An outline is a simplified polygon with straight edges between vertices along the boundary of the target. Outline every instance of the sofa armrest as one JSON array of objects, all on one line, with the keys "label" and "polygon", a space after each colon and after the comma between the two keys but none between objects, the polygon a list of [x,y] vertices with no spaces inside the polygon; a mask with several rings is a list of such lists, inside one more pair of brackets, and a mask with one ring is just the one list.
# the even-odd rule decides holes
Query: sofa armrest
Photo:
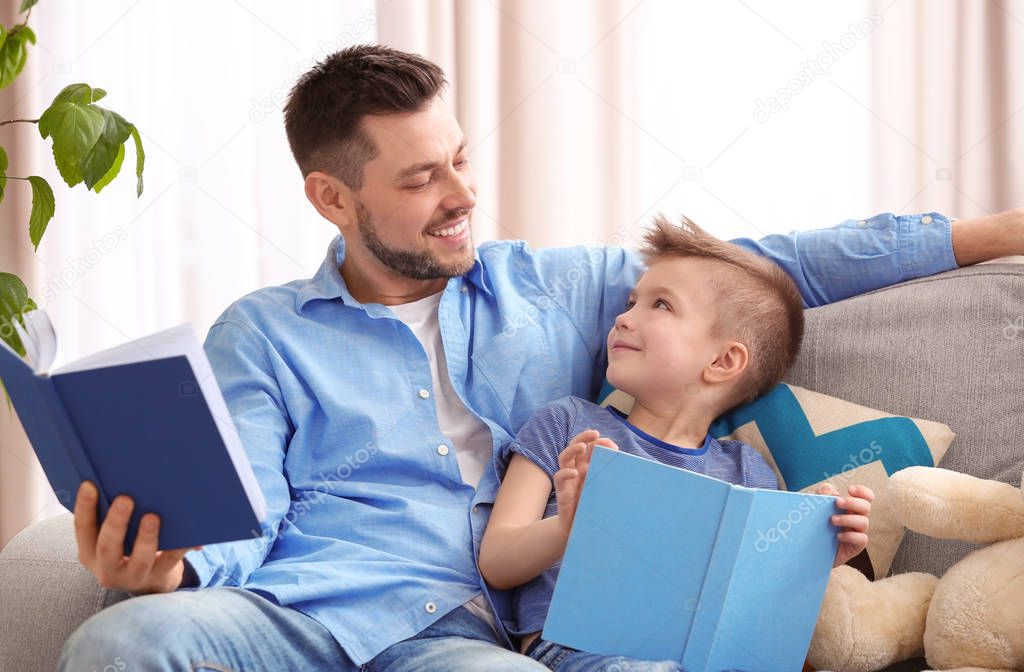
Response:
[{"label": "sofa armrest", "polygon": [[36,523],[23,530],[8,543],[0,553],[0,633],[0,651],[4,652],[3,668],[7,669],[51,671],[56,668],[63,643],[80,623],[99,610],[128,597],[126,592],[104,589],[78,561],[72,514],[66,513]]}]

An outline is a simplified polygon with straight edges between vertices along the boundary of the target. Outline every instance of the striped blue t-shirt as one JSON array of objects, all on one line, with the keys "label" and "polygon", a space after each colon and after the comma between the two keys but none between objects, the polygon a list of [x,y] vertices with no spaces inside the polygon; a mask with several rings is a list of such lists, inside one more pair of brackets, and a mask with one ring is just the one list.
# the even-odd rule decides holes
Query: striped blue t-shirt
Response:
[{"label": "striped blue t-shirt", "polygon": [[[507,465],[514,453],[520,453],[544,470],[552,479],[558,470],[558,458],[571,439],[584,430],[594,429],[615,442],[621,451],[747,487],[779,489],[776,475],[759,453],[749,445],[733,440],[718,441],[708,434],[700,448],[685,448],[666,443],[630,424],[622,413],[612,407],[602,407],[578,397],[564,397],[541,408],[522,427],[515,438],[504,445],[501,454],[503,465]],[[510,630],[520,635],[542,630],[560,566],[558,562],[542,574],[517,589],[514,596],[514,611],[518,623],[506,624]],[[557,513],[556,498],[553,487],[544,514],[545,519]]]}]

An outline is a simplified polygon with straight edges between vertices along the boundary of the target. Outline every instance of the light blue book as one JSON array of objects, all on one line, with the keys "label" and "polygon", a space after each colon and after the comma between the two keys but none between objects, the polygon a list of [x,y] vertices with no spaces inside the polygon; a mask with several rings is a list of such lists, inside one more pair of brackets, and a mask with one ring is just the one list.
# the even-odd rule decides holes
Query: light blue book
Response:
[{"label": "light blue book", "polygon": [[731,670],[786,672],[801,671],[839,543],[829,517],[837,512],[835,497],[743,487],[650,460],[596,446],[542,635],[545,639],[587,652],[652,660],[679,660],[688,672]]}]

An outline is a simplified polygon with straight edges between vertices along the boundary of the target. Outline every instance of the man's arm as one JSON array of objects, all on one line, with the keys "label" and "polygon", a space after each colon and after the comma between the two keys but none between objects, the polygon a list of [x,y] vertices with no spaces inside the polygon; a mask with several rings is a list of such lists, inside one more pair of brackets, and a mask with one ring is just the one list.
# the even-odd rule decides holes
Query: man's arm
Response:
[{"label": "man's arm", "polygon": [[[795,280],[807,307],[819,306],[884,287],[997,257],[1024,253],[1024,236],[1021,232],[1024,208],[997,215],[953,222],[939,213],[896,215],[887,212],[865,220],[848,220],[829,228],[769,235],[758,240],[743,238],[730,241],[777,263]],[[577,247],[532,250],[532,270],[550,298],[568,313],[596,363],[603,371],[604,339],[615,317],[624,309],[625,300],[645,266],[637,253],[625,247]]]},{"label": "man's arm", "polygon": [[251,573],[262,564],[277,537],[278,529],[291,504],[290,490],[283,468],[286,447],[293,432],[263,336],[240,314],[236,320],[222,318],[210,329],[204,348],[265,500],[267,512],[259,530],[252,530],[250,539],[208,545],[186,554],[181,586],[242,585]]},{"label": "man's arm", "polygon": [[808,307],[822,305],[901,282],[1001,257],[1024,254],[1024,207],[995,214],[953,222],[938,213],[903,215],[881,214],[866,220],[848,220],[832,228],[766,236],[758,241],[739,239],[731,241],[775,261],[789,273],[797,283]]},{"label": "man's arm", "polygon": [[760,239],[740,238],[729,241],[754,253],[772,260],[791,276],[801,293],[806,307],[817,307],[909,280],[957,268],[952,245],[950,220],[939,213],[900,215],[883,213],[864,220],[846,220],[833,227],[768,235]]},{"label": "man's arm", "polygon": [[956,261],[959,266],[966,266],[1006,256],[1024,255],[1024,207],[977,218],[956,220],[952,224],[952,245]]}]

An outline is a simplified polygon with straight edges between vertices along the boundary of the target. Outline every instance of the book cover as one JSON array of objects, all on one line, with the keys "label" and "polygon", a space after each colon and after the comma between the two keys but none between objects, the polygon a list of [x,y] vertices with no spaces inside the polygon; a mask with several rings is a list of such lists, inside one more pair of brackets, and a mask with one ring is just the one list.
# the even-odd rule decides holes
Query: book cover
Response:
[{"label": "book cover", "polygon": [[801,670],[838,546],[830,516],[836,513],[835,497],[748,488],[639,457],[596,446],[592,458],[543,632],[544,638],[579,650],[608,655],[622,655],[644,660],[675,660],[691,672],[722,670]]},{"label": "book cover", "polygon": [[[260,522],[265,516],[265,502],[201,345],[186,324],[47,372],[56,348],[38,335],[53,331],[44,315],[33,315],[21,335],[28,354],[28,362],[0,341],[0,377],[53,490],[65,507],[71,509],[80,484],[89,479],[99,488],[98,521],[103,521],[113,499],[124,493],[136,502],[125,539],[125,554],[130,554],[142,514],[152,511],[160,516],[159,549],[172,549],[241,539],[260,534]],[[35,353],[49,352],[43,361],[32,361]]]}]

